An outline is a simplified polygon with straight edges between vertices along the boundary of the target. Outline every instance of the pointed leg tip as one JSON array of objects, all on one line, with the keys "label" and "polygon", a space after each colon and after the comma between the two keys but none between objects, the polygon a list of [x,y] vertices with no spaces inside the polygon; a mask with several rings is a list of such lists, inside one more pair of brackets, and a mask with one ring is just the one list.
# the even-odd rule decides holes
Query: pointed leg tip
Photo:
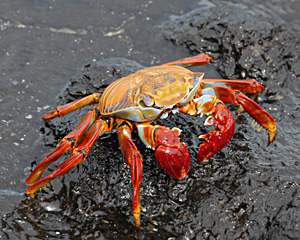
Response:
[{"label": "pointed leg tip", "polygon": [[25,182],[26,185],[32,185],[39,181],[42,176],[42,175],[47,168],[51,163],[55,161],[62,155],[70,149],[72,145],[72,142],[70,141],[66,141],[62,140],[61,142],[55,150],[54,150],[45,157],[42,162],[37,165],[28,177]]},{"label": "pointed leg tip", "polygon": [[140,215],[136,213],[133,214],[134,218],[134,221],[136,229],[138,229],[139,230],[141,226]]},{"label": "pointed leg tip", "polygon": [[244,110],[243,106],[241,105],[240,104],[236,112],[238,114],[242,113]]},{"label": "pointed leg tip", "polygon": [[26,192],[25,194],[27,197],[31,197],[31,198],[35,197],[35,193],[30,193]]},{"label": "pointed leg tip", "polygon": [[54,111],[51,111],[43,115],[42,118],[44,121],[49,121],[54,118],[59,117],[59,114],[57,110],[52,110]]},{"label": "pointed leg tip", "polygon": [[25,195],[28,197],[34,197],[36,195],[36,191],[32,190],[32,187],[30,187],[26,189],[26,191]]},{"label": "pointed leg tip", "polygon": [[275,141],[277,133],[277,129],[276,128],[272,131],[269,131],[268,145],[266,146],[268,146],[273,142]]}]

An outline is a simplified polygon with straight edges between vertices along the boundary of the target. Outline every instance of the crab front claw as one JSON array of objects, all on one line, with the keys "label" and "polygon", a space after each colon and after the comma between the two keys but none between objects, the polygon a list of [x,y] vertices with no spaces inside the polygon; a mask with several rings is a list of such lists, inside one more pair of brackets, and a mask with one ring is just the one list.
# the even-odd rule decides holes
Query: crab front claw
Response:
[{"label": "crab front claw", "polygon": [[159,164],[169,176],[179,179],[185,177],[189,170],[191,162],[191,159],[187,147],[185,143],[180,142],[179,136],[181,131],[177,128],[170,129],[163,126],[142,125],[138,125],[138,130],[140,138],[144,142],[147,147],[155,148],[156,146],[155,157]]},{"label": "crab front claw", "polygon": [[213,156],[226,146],[228,142],[233,136],[235,129],[235,121],[230,112],[225,106],[222,101],[215,97],[210,95],[203,95],[198,98],[191,100],[189,104],[179,109],[180,112],[193,116],[207,114],[213,114],[213,116],[208,117],[205,123],[207,125],[211,125],[215,124],[216,128],[208,133],[200,136],[202,138],[206,141],[199,146],[198,155],[198,161],[202,162]]},{"label": "crab front claw", "polygon": [[169,176],[179,179],[183,178],[187,174],[190,167],[191,159],[190,161],[190,156],[189,156],[186,144],[182,143],[180,143],[178,147],[171,147],[162,145],[158,146],[155,152],[155,157],[159,164]]},{"label": "crab front claw", "polygon": [[[230,80],[207,79],[203,79],[203,85],[209,88],[201,89],[197,94],[203,96],[208,94],[216,96],[220,100],[224,103],[227,103],[240,106],[237,113],[241,113],[244,109],[255,121],[255,125],[257,122],[259,125],[257,129],[259,132],[262,127],[269,131],[268,146],[275,140],[277,132],[277,123],[275,119],[266,111],[260,107],[257,103],[246,95],[255,96],[264,90],[264,87],[258,83],[255,79],[249,80]],[[240,91],[244,91],[247,95],[243,93]],[[226,84],[226,87],[221,86]]]},{"label": "crab front claw", "polygon": [[217,128],[204,135],[200,135],[200,138],[202,138],[206,141],[200,145],[198,152],[198,157],[197,155],[198,161],[202,162],[213,156],[226,146],[228,142],[233,136],[235,129],[235,121],[230,112],[223,104],[218,104],[213,115],[213,116],[208,117],[205,123],[207,125],[211,125],[215,124]]}]

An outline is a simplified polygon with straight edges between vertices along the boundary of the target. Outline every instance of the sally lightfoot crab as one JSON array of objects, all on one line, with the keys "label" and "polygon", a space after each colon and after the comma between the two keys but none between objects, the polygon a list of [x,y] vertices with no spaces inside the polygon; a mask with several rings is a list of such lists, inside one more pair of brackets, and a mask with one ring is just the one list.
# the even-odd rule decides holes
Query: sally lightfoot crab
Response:
[{"label": "sally lightfoot crab", "polygon": [[[213,156],[226,146],[228,142],[233,136],[235,129],[235,121],[230,112],[223,103],[239,105],[239,111],[245,110],[259,124],[269,132],[268,145],[274,141],[276,136],[276,122],[273,117],[248,96],[256,95],[264,90],[263,86],[253,79],[245,80],[203,79],[204,73],[198,72],[192,72],[184,67],[208,64],[211,59],[208,55],[200,54],[195,56],[157,66],[146,68],[112,83],[103,92],[95,93],[78,100],[56,108],[56,110],[47,113],[42,117],[46,122],[57,117],[62,117],[67,114],[87,105],[96,104],[82,119],[72,132],[63,138],[54,150],[46,156],[42,162],[38,164],[25,182],[29,187],[26,192],[28,196],[34,196],[36,191],[55,178],[64,174],[86,159],[98,137],[109,131],[116,129],[120,146],[128,167],[131,166],[131,173],[133,193],[133,215],[136,228],[140,228],[140,188],[143,172],[143,159],[131,137],[131,133],[136,129],[142,141],[146,146],[155,150],[155,158],[167,174],[174,178],[181,179],[188,173],[191,161],[186,144],[179,140],[180,129],[176,128],[171,129],[158,125],[150,125],[155,119],[164,118],[171,114],[179,112],[194,116],[211,115],[206,119],[205,124],[210,125],[215,125],[215,129],[206,134],[199,136],[205,140],[199,147],[197,158],[202,162]],[[46,168],[55,161],[67,151],[71,151],[70,157],[56,168],[51,174],[42,178],[41,177]]]}]

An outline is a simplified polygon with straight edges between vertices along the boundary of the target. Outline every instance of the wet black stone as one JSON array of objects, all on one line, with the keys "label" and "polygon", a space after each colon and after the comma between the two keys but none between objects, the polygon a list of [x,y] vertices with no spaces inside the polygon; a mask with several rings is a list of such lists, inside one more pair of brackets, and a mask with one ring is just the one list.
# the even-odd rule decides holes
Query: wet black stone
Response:
[{"label": "wet black stone", "polygon": [[299,63],[300,65],[299,55],[300,47],[298,31],[281,24],[276,16],[272,16],[258,10],[243,8],[242,5],[237,5],[222,2],[222,3],[207,7],[199,8],[192,12],[186,14],[166,23],[162,24],[162,33],[166,39],[171,41],[177,45],[182,45],[190,50],[194,54],[201,52],[207,53],[213,57],[213,62],[221,74],[226,78],[254,78],[261,81],[268,81],[269,88],[273,90],[278,86],[283,86],[288,79],[290,75],[300,76]]}]

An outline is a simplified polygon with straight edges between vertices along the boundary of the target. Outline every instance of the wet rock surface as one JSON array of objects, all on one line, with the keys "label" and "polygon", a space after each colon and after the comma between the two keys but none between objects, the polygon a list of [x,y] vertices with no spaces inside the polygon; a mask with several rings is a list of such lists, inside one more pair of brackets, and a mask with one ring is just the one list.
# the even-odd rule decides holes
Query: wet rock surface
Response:
[{"label": "wet rock surface", "polygon": [[164,37],[176,44],[185,46],[192,52],[205,52],[210,54],[214,58],[215,65],[220,73],[228,78],[253,78],[268,82],[269,89],[284,85],[286,81],[293,82],[300,76],[298,52],[299,54],[299,34],[296,30],[281,24],[278,18],[255,11],[244,9],[240,6],[226,3],[199,9],[164,24],[162,30]]},{"label": "wet rock surface", "polygon": [[[121,153],[115,132],[106,134],[97,141],[87,160],[64,176],[53,181],[47,190],[38,193],[36,198],[27,198],[2,218],[0,236],[4,238],[37,239],[47,238],[72,239],[114,239],[299,239],[300,194],[299,190],[300,164],[298,153],[300,138],[299,111],[300,81],[300,64],[299,59],[300,37],[288,26],[283,25],[272,16],[255,15],[240,5],[224,4],[213,4],[167,22],[161,26],[162,35],[167,39],[190,50],[192,54],[205,51],[214,57],[211,66],[217,69],[224,78],[257,78],[267,89],[258,99],[259,104],[270,113],[278,121],[278,135],[276,141],[267,149],[267,136],[256,131],[251,125],[252,120],[245,112],[239,115],[235,114],[236,107],[230,106],[237,123],[235,135],[225,149],[205,163],[197,163],[196,155],[199,142],[198,136],[210,130],[203,125],[205,118],[200,119],[179,114],[155,123],[171,127],[177,126],[182,129],[181,139],[188,145],[193,163],[188,175],[180,181],[168,177],[155,161],[153,151],[145,148],[135,132],[133,137],[137,146],[144,158],[144,173],[141,193],[142,217],[142,228],[140,232],[133,227],[130,172]],[[144,67],[134,61],[118,58],[113,58],[86,65],[80,73],[72,78],[60,96],[61,105],[105,88],[113,81]],[[85,107],[60,119],[56,119],[46,124],[41,130],[45,144],[54,147],[68,132],[74,128],[90,107]],[[46,174],[56,167],[52,165]],[[60,162],[68,157],[64,156]]]}]

